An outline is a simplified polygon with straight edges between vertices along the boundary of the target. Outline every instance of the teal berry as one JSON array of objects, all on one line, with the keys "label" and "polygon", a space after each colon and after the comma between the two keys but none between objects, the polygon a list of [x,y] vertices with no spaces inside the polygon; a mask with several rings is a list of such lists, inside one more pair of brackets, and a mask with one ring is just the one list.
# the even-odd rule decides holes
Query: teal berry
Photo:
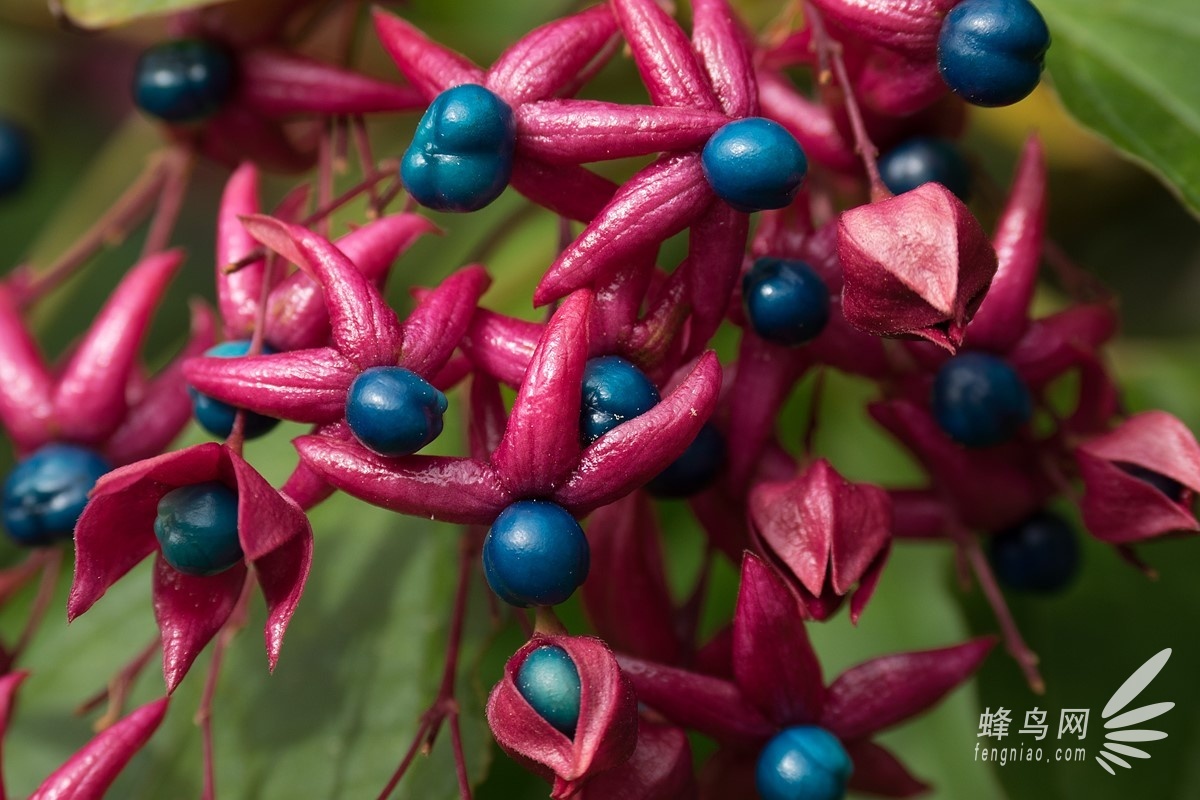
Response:
[{"label": "teal berry", "polygon": [[823,331],[829,319],[830,297],[827,285],[811,266],[802,261],[773,258],[759,258],[743,278],[743,303],[750,326],[759,337],[776,344],[794,346],[811,341]]},{"label": "teal berry", "polygon": [[1028,0],[963,0],[948,13],[941,27],[937,51],[938,69],[948,87],[964,99],[976,105],[991,107],[1013,104],[1030,94],[1039,83],[1045,54],[1050,44],[1050,33],[1040,13]]},{"label": "teal berry", "polygon": [[484,208],[501,194],[511,178],[516,139],[515,119],[511,108],[490,90],[476,84],[465,84],[445,90],[435,98],[420,120],[412,142],[404,154],[401,167],[401,178],[406,189],[420,204],[438,211],[469,212]]},{"label": "teal berry", "polygon": [[631,362],[619,356],[603,356],[590,359],[585,366],[582,388],[582,399],[580,424],[582,445],[587,446],[619,424],[649,411],[661,400],[658,390],[639,368]]},{"label": "teal berry", "polygon": [[709,138],[702,151],[701,160],[704,173],[714,193],[737,210],[747,213],[787,207],[796,196],[807,172],[807,159],[798,142],[782,125],[767,119],[754,117],[727,123]]},{"label": "teal berry", "polygon": [[520,607],[556,605],[568,599],[587,577],[590,564],[589,546],[584,532],[572,515],[557,504],[542,500],[524,500],[511,504],[495,520],[484,541],[482,555],[485,575],[490,587],[504,602]]},{"label": "teal berry", "polygon": [[[238,408],[200,393],[192,387],[187,387],[192,401],[193,415],[197,421],[207,432],[219,438],[224,438],[229,436],[233,428]],[[272,430],[280,423],[278,419],[251,412],[246,412],[243,427],[243,436],[247,439],[259,438]],[[224,358],[233,358],[245,356],[250,350],[251,340],[235,340],[219,344],[205,351],[205,356]],[[266,354],[274,352],[271,348],[264,346],[261,353]]]},{"label": "teal berry", "polygon": [[516,676],[516,685],[521,695],[539,715],[555,728],[569,737],[574,736],[580,713],[581,697],[581,683],[577,667],[566,651],[559,646],[547,645],[531,651],[519,667]]},{"label": "teal berry", "polygon": [[135,103],[145,113],[169,123],[177,124],[197,122],[212,116],[220,110],[234,93],[236,80],[235,64],[230,53],[216,43],[199,39],[183,39],[160,43],[145,50],[139,58],[134,71],[133,91]]},{"label": "teal berry", "polygon": [[352,382],[346,402],[346,418],[351,430],[361,443],[373,451],[382,455],[396,457],[415,453],[433,441],[443,431],[443,415],[449,405],[446,396],[414,372],[400,367],[376,367],[364,371]]},{"label": "teal berry", "polygon": [[727,451],[724,436],[710,423],[706,423],[682,455],[645,485],[646,490],[656,497],[665,498],[680,498],[693,496],[712,484],[725,466]]},{"label": "teal berry", "polygon": [[25,185],[31,170],[32,156],[32,148],[29,136],[24,128],[8,119],[0,118],[0,199],[14,194]]},{"label": "teal berry", "polygon": [[12,539],[23,546],[43,546],[72,538],[75,525],[87,502],[89,493],[100,478],[112,468],[98,453],[86,448],[67,444],[47,444],[19,462],[4,482],[1,505],[4,526]]},{"label": "teal berry", "polygon": [[756,765],[756,786],[760,800],[842,800],[846,793],[846,784],[853,770],[852,762],[838,739],[825,729],[814,726],[795,726],[783,730],[770,740],[761,752]]},{"label": "teal berry", "polygon": [[207,482],[177,488],[163,496],[158,503],[154,528],[164,560],[177,571],[191,576],[210,576],[224,571],[243,560],[238,531],[238,494],[220,482]]},{"label": "teal berry", "polygon": [[985,353],[963,353],[949,359],[936,373],[932,394],[933,414],[940,428],[951,438],[968,448],[981,448],[1001,444],[1012,439],[1020,428],[1030,420],[1033,409],[1032,398],[1024,381],[1007,361]]},{"label": "teal berry", "polygon": [[915,137],[901,143],[883,155],[878,162],[880,174],[889,191],[898,195],[930,182],[940,183],[965,203],[970,197],[970,174],[968,165],[956,145],[948,140],[932,137]]},{"label": "teal berry", "polygon": [[1079,571],[1081,559],[1081,552],[1077,537],[1071,525],[1056,513],[1043,511],[1017,525],[994,534],[987,543],[989,560],[997,576],[1005,586],[1016,591],[1047,594],[1063,591],[1072,583]]}]

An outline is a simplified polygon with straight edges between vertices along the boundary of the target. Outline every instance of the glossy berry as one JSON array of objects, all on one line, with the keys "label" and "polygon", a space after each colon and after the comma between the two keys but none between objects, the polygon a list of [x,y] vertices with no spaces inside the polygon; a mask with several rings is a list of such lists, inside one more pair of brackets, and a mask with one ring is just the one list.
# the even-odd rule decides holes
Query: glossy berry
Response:
[{"label": "glossy berry", "polygon": [[1028,96],[1039,83],[1045,53],[1050,45],[1050,34],[1042,16],[1028,0],[964,0],[948,13],[941,27],[938,45],[938,68],[943,79],[952,91],[973,104],[990,107],[1010,105]]},{"label": "glossy berry", "polygon": [[1119,464],[1120,470],[1149,484],[1161,492],[1174,502],[1183,502],[1187,491],[1186,487],[1177,481],[1161,473],[1133,464]]},{"label": "glossy berry", "polygon": [[413,454],[431,442],[443,431],[443,415],[449,404],[444,394],[415,373],[401,367],[375,367],[362,372],[351,385],[346,402],[346,418],[352,431],[362,444],[381,455],[400,456]]},{"label": "glossy berry", "polygon": [[795,726],[783,730],[770,740],[759,755],[756,768],[756,786],[760,800],[841,800],[846,794],[846,783],[853,770],[852,762],[838,739],[823,728],[812,726]]},{"label": "glossy berry", "polygon": [[750,212],[787,207],[795,197],[806,175],[807,159],[798,142],[784,127],[773,121],[755,117],[730,122],[718,129],[706,143],[702,152],[702,167],[713,192],[739,211]]},{"label": "glossy berry", "polygon": [[581,694],[581,682],[576,665],[564,649],[558,646],[548,645],[537,648],[529,653],[517,671],[516,685],[521,695],[539,715],[559,731],[570,737],[574,735],[580,712]]},{"label": "glossy berry", "polygon": [[135,67],[133,89],[135,103],[144,112],[169,123],[186,123],[199,121],[214,115],[232,95],[235,87],[235,67],[231,55],[219,45],[205,40],[185,39],[160,43],[143,52]]},{"label": "glossy berry", "polygon": [[176,489],[163,496],[158,504],[154,528],[164,560],[179,572],[195,576],[215,575],[239,563],[243,557],[238,534],[238,495],[222,483],[206,482]]},{"label": "glossy berry", "polygon": [[[212,435],[221,438],[229,436],[233,428],[238,408],[205,395],[189,387],[194,417],[201,426]],[[247,411],[244,423],[243,434],[246,439],[252,439],[260,437],[272,430],[278,423],[278,419]],[[245,356],[249,350],[251,342],[247,340],[235,340],[219,344],[206,351],[205,355],[210,357],[231,358]],[[262,351],[265,355],[274,351],[267,347],[263,347]]]},{"label": "glossy berry", "polygon": [[71,538],[77,521],[87,502],[88,495],[96,481],[112,468],[100,455],[89,449],[69,444],[48,444],[18,463],[4,483],[2,501],[3,523],[10,536],[21,545],[40,546]]},{"label": "glossy berry", "polygon": [[0,118],[0,199],[16,193],[26,182],[30,172],[32,157],[32,147],[27,133],[24,128],[9,120]]},{"label": "glossy berry", "polygon": [[502,193],[511,177],[516,138],[515,120],[511,108],[495,94],[480,85],[466,84],[445,90],[435,98],[424,114],[402,161],[401,176],[405,188],[421,204],[439,211],[468,212],[480,209],[492,202]]},{"label": "glossy berry", "polygon": [[586,446],[623,422],[646,412],[659,402],[660,396],[656,388],[638,367],[626,359],[616,356],[604,356],[591,359],[586,363],[582,385],[581,426],[581,442]]},{"label": "glossy berry", "polygon": [[821,333],[828,321],[830,300],[828,287],[819,275],[804,261],[760,257],[744,277],[742,286],[743,303],[749,323],[758,336],[768,341],[785,346],[794,346],[810,341]]},{"label": "glossy berry", "polygon": [[1023,380],[1007,362],[991,355],[980,353],[964,353],[950,359],[938,370],[933,387],[933,412],[938,424],[947,435],[964,446],[976,448],[996,445],[1010,440],[1032,415],[1032,398]]},{"label": "glossy berry", "polygon": [[505,602],[520,607],[556,605],[568,599],[587,577],[590,561],[588,542],[581,527],[565,509],[549,501],[526,500],[513,503],[499,515],[485,538],[482,555],[486,578],[493,591]]},{"label": "glossy berry", "polygon": [[727,452],[724,437],[713,425],[706,423],[682,455],[649,482],[645,488],[653,495],[664,498],[677,498],[688,497],[698,493],[713,483],[725,465]]},{"label": "glossy berry", "polygon": [[1017,591],[1044,593],[1058,592],[1069,586],[1079,571],[1081,556],[1076,534],[1066,520],[1051,512],[1041,512],[1018,525],[995,534],[989,541],[988,556],[996,575],[1005,586]]},{"label": "glossy berry", "polygon": [[965,202],[969,199],[970,177],[968,165],[955,144],[947,140],[933,137],[916,137],[905,141],[883,155],[878,162],[880,174],[887,188],[894,194],[901,194],[929,182],[940,183]]}]

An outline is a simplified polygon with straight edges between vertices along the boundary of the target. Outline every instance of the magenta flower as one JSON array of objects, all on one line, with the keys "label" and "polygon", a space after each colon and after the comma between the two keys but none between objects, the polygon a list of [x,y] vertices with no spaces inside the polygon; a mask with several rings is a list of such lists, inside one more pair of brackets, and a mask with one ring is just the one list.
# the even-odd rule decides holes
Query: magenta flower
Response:
[{"label": "magenta flower", "polygon": [[[513,655],[505,666],[504,676],[489,695],[486,712],[489,725],[498,743],[510,755],[553,780],[552,797],[558,799],[574,796],[591,776],[624,764],[634,752],[638,734],[637,698],[607,645],[593,637],[557,635],[553,636],[536,635]],[[517,685],[518,674],[525,660],[533,651],[546,646],[561,648],[575,665],[580,685],[579,713],[573,736],[569,736],[547,721],[522,694]]]},{"label": "magenta flower", "polygon": [[808,615],[820,621],[829,617],[852,593],[851,618],[855,623],[873,592],[891,548],[891,505],[887,492],[876,486],[848,482],[826,461],[820,458],[788,482],[760,482],[751,488],[748,501],[753,535],[767,559],[773,561],[796,590]]},{"label": "magenta flower", "polygon": [[22,457],[49,443],[69,443],[95,449],[110,465],[119,466],[158,454],[177,436],[191,417],[191,404],[179,361],[203,351],[213,343],[215,324],[209,311],[198,304],[192,306],[193,326],[191,339],[178,360],[148,381],[142,374],[138,354],[154,310],[183,259],[182,252],[171,251],[146,257],[125,275],[89,328],[61,365],[48,366],[22,319],[17,299],[7,286],[0,284],[0,421]]},{"label": "magenta flower", "polygon": [[677,800],[696,796],[697,790],[692,764],[692,754],[685,732],[680,728],[652,721],[641,715],[638,721],[637,747],[627,761],[592,778],[585,784],[579,796],[580,800],[609,800],[620,797],[626,800]]},{"label": "magenta flower", "polygon": [[1113,544],[1128,544],[1174,532],[1197,532],[1200,528],[1192,509],[1195,496],[1200,490],[1200,447],[1193,433],[1178,419],[1162,411],[1149,411],[1129,418],[1112,431],[1083,442],[1074,452],[1085,490],[1081,505],[1085,527],[1097,538]]},{"label": "magenta flower", "polygon": [[[269,667],[275,668],[286,628],[300,598],[312,559],[312,530],[304,513],[291,498],[278,492],[229,446],[208,442],[111,471],[97,483],[76,528],[76,568],[67,608],[69,621],[84,613],[118,580],[147,556],[157,552],[153,583],[154,610],[163,641],[163,669],[168,692],[173,691],[207,643],[227,621],[240,597],[251,566],[268,608],[265,636]],[[221,483],[237,494],[237,535],[244,560],[218,574],[205,576],[186,575],[168,564],[160,552],[154,526],[159,502],[171,490],[208,482]]]},{"label": "magenta flower", "polygon": [[[628,494],[659,473],[685,450],[714,409],[720,384],[720,368],[714,353],[705,353],[681,382],[648,412],[622,423],[582,449],[579,430],[583,372],[587,357],[591,294],[583,290],[570,296],[552,316],[534,353],[499,442],[488,459],[413,455],[395,459],[379,456],[358,444],[313,436],[298,438],[295,444],[303,460],[326,481],[352,495],[398,512],[462,523],[490,525],[504,508],[522,498],[549,498],[578,517]],[[496,385],[475,392],[473,410],[482,430],[496,429],[505,416]]]},{"label": "magenta flower", "polygon": [[875,734],[924,711],[976,671],[994,644],[990,639],[978,639],[953,647],[881,657],[850,668],[826,687],[805,630],[802,608],[781,579],[752,554],[743,560],[741,585],[732,632],[733,680],[725,680],[633,658],[619,657],[619,662],[636,689],[639,700],[678,725],[716,739],[723,746],[703,774],[702,797],[754,797],[754,765],[760,749],[782,728],[798,725],[818,725],[836,737],[854,764],[848,788],[893,797],[910,797],[927,789],[891,752],[871,740]]}]

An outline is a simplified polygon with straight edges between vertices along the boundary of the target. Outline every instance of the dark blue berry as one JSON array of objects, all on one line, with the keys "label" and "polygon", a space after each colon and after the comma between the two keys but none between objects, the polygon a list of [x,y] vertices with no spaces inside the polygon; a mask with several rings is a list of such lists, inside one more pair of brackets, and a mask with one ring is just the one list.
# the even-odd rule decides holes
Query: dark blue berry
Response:
[{"label": "dark blue berry", "polygon": [[660,401],[660,396],[656,388],[638,367],[626,359],[616,356],[604,356],[591,359],[586,363],[582,385],[581,426],[581,443],[586,446],[623,422],[645,413]]},{"label": "dark blue berry", "polygon": [[222,483],[206,482],[176,489],[163,496],[158,504],[154,529],[164,559],[179,572],[196,576],[214,575],[235,565],[243,559],[238,533],[238,495]]},{"label": "dark blue berry", "polygon": [[772,738],[760,753],[756,768],[756,785],[760,800],[840,800],[845,797],[847,781],[853,770],[852,762],[838,739],[825,729],[814,726],[798,726],[785,729]]},{"label": "dark blue berry", "polygon": [[1127,463],[1118,464],[1119,468],[1128,474],[1153,486],[1174,502],[1182,502],[1185,496],[1186,488],[1183,484],[1163,474],[1138,465]]},{"label": "dark blue berry", "polygon": [[568,599],[587,577],[590,560],[587,540],[581,527],[565,509],[549,501],[527,500],[513,503],[499,515],[485,538],[482,555],[486,578],[493,591],[505,602],[519,607],[556,605]]},{"label": "dark blue berry", "polygon": [[794,346],[810,341],[821,333],[829,319],[829,291],[824,280],[804,261],[760,257],[744,277],[742,288],[745,311],[751,326],[757,335],[770,342],[787,346]]},{"label": "dark blue berry", "polygon": [[724,437],[713,425],[706,423],[682,455],[649,482],[645,488],[654,496],[666,498],[680,498],[694,495],[711,485],[726,463],[726,447]]},{"label": "dark blue berry", "polygon": [[404,155],[401,168],[401,177],[406,190],[421,204],[439,211],[468,212],[480,209],[492,202],[502,193],[511,177],[516,138],[515,120],[511,108],[492,92],[479,85],[465,84],[445,90],[433,100],[420,121],[412,142]]},{"label": "dark blue berry", "polygon": [[32,159],[32,149],[29,137],[24,128],[6,119],[0,118],[0,198],[6,197],[15,193],[24,185],[29,176]]},{"label": "dark blue berry", "polygon": [[570,737],[574,735],[580,711],[581,695],[581,683],[577,668],[565,650],[558,646],[546,645],[531,651],[517,670],[516,685],[520,693],[539,715],[559,731]]},{"label": "dark blue berry", "polygon": [[449,405],[446,396],[414,372],[400,367],[376,367],[364,371],[352,383],[347,397],[346,418],[352,431],[362,444],[381,455],[400,456],[413,454],[431,442],[443,431],[443,415]]},{"label": "dark blue berry", "polygon": [[40,546],[71,539],[75,525],[87,502],[88,495],[98,479],[110,470],[111,466],[98,454],[86,448],[65,444],[48,444],[17,464],[4,483],[2,505],[4,525],[10,536],[21,545]]},{"label": "dark blue berry", "polygon": [[1069,523],[1055,513],[1043,511],[1018,525],[997,533],[990,538],[988,550],[989,560],[997,576],[1004,585],[1016,591],[1051,593],[1061,591],[1071,584],[1079,570],[1081,555],[1076,535]]},{"label": "dark blue berry", "polygon": [[146,113],[169,123],[186,123],[199,121],[214,115],[232,95],[235,87],[235,69],[233,59],[227,51],[215,43],[196,39],[184,39],[161,43],[143,51],[135,67],[133,88],[135,104]]},{"label": "dark blue berry", "polygon": [[901,194],[929,182],[940,183],[965,202],[969,199],[970,183],[969,167],[955,144],[948,140],[930,137],[916,137],[905,141],[883,155],[878,162],[880,174],[887,188],[894,194]]},{"label": "dark blue berry", "polygon": [[1032,398],[1023,380],[1006,361],[984,353],[964,353],[951,358],[938,371],[933,386],[933,412],[939,426],[951,438],[967,447],[986,447],[1008,442],[1032,416]]},{"label": "dark blue berry", "polygon": [[797,194],[807,172],[807,159],[798,142],[788,131],[776,122],[762,118],[754,117],[731,122],[718,129],[704,146],[702,153],[702,168],[714,193],[738,210],[746,213],[789,206]]},{"label": "dark blue berry", "polygon": [[[238,408],[203,394],[189,386],[188,391],[192,400],[193,414],[198,423],[211,434],[220,438],[229,436],[233,428]],[[247,411],[244,423],[243,434],[246,439],[258,438],[269,432],[279,423],[278,419]],[[210,357],[231,358],[245,356],[249,350],[251,342],[247,340],[234,340],[219,344],[206,351],[205,355]],[[265,355],[274,351],[264,345],[262,351]]]},{"label": "dark blue berry", "polygon": [[1045,53],[1050,45],[1050,34],[1042,16],[1028,0],[965,0],[949,12],[941,27],[938,45],[938,68],[943,79],[952,91],[973,104],[992,107],[1010,105],[1028,96],[1039,83]]}]

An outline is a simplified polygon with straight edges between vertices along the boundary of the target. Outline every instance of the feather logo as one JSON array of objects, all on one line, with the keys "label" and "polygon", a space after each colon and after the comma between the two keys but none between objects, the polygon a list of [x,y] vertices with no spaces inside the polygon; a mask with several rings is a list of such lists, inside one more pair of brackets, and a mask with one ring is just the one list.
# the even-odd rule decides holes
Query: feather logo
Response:
[{"label": "feather logo", "polygon": [[1096,759],[1097,763],[1110,774],[1116,775],[1113,764],[1129,770],[1132,766],[1126,758],[1149,759],[1151,754],[1127,743],[1143,743],[1166,739],[1168,734],[1162,731],[1133,727],[1160,716],[1175,707],[1173,702],[1152,703],[1125,711],[1126,707],[1150,684],[1163,668],[1173,651],[1168,647],[1156,654],[1137,669],[1117,690],[1108,701],[1102,712],[1106,733],[1103,747]]}]

